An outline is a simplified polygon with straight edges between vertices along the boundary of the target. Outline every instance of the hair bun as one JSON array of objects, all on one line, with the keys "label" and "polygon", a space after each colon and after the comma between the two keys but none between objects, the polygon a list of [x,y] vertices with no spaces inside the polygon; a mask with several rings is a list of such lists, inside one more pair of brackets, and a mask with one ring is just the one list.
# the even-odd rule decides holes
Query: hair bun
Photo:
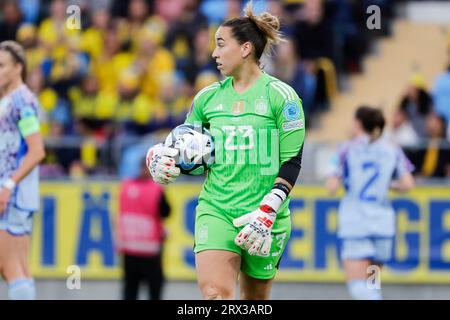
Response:
[{"label": "hair bun", "polygon": [[279,19],[275,16],[267,12],[263,12],[258,16],[253,14],[253,7],[251,1],[247,5],[245,9],[245,14],[247,18],[255,24],[258,28],[265,36],[269,44],[269,48],[273,44],[278,43],[282,39],[279,31],[280,29],[280,23]]},{"label": "hair bun", "polygon": [[267,12],[263,12],[259,17],[260,20],[268,25],[273,29],[276,31],[279,31],[280,29],[280,23],[279,19],[275,16],[274,16]]},{"label": "hair bun", "polygon": [[284,40],[282,37],[280,30],[280,22],[278,18],[270,13],[264,12],[259,15],[254,14],[252,5],[252,1],[249,1],[245,9],[245,16],[229,19],[220,26],[231,27],[233,35],[238,41],[241,44],[250,41],[254,47],[254,55],[259,64],[259,60],[264,53],[270,55],[274,45]]}]

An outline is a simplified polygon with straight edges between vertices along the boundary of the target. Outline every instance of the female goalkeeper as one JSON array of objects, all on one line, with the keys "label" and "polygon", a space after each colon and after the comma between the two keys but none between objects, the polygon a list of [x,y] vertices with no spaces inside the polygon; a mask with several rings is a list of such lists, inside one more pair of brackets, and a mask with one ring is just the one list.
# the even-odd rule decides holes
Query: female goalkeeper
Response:
[{"label": "female goalkeeper", "polygon": [[[288,208],[289,194],[297,179],[300,170],[303,143],[305,134],[304,119],[301,100],[291,87],[262,71],[259,62],[263,53],[271,50],[272,45],[280,41],[278,18],[266,13],[257,16],[252,13],[252,8],[249,4],[246,8],[246,16],[232,19],[223,23],[216,32],[215,39],[216,47],[212,55],[220,71],[226,78],[199,91],[192,104],[186,123],[208,127],[215,139],[216,159],[208,174],[196,209],[195,240],[196,266],[199,286],[204,299],[233,299],[235,295],[235,284],[240,274],[241,299],[269,299],[271,285],[291,231],[290,213]],[[179,151],[159,145],[151,148],[147,155],[147,162],[154,181],[164,184],[173,182],[179,173],[174,158]]]}]

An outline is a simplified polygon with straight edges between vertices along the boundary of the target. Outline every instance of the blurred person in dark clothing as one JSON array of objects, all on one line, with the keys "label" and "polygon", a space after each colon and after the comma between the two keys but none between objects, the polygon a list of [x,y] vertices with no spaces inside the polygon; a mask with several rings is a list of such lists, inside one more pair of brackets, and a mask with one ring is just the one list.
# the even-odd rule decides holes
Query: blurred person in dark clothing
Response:
[{"label": "blurred person in dark clothing", "polygon": [[281,23],[280,30],[286,37],[292,37],[294,30],[294,23],[296,19],[296,14],[301,4],[291,1],[267,0],[267,11],[273,15],[279,17]]},{"label": "blurred person in dark clothing", "polygon": [[292,41],[286,41],[278,44],[274,58],[273,72],[275,77],[290,85],[296,91],[298,95],[302,97],[303,107],[307,121],[315,111],[313,106],[316,87],[316,79],[313,73],[312,65],[303,63],[295,51],[295,47]]},{"label": "blurred person in dark clothing", "polygon": [[149,299],[160,300],[164,281],[162,262],[162,250],[164,237],[163,218],[169,217],[170,209],[163,188],[151,179],[144,159],[141,164],[140,173],[137,178],[125,180],[121,183],[120,190],[119,205],[118,234],[116,248],[123,256],[123,300],[134,300],[138,299],[139,286],[142,281],[147,282],[149,289]]},{"label": "blurred person in dark clothing", "polygon": [[0,3],[2,16],[0,22],[0,42],[7,40],[16,40],[16,34],[22,21],[22,14],[17,1],[8,0],[2,4],[0,1]]},{"label": "blurred person in dark clothing", "polygon": [[[293,39],[296,43],[297,53],[306,64],[315,64],[321,58],[325,58],[330,60],[335,66],[335,48],[333,30],[333,24],[329,13],[324,10],[331,8],[320,0],[305,0],[302,8],[300,11],[300,19],[294,25]],[[316,95],[314,98],[314,103],[316,111],[326,111],[329,107],[329,98],[326,86],[327,78],[325,71],[319,67],[316,71],[317,86],[316,87]]]},{"label": "blurred person in dark clothing", "polygon": [[424,80],[420,75],[414,75],[410,81],[410,84],[400,104],[399,109],[405,112],[407,116],[418,136],[418,137],[423,139],[427,137],[427,133],[426,118],[433,110],[432,99],[429,93],[427,92]]},{"label": "blurred person in dark clothing", "polygon": [[198,0],[186,0],[184,3],[184,8],[180,16],[173,23],[169,29],[166,40],[165,45],[175,56],[177,60],[180,59],[189,59],[190,56],[195,49],[194,41],[197,30],[204,28],[208,26],[208,21],[206,17],[198,11]]},{"label": "blurred person in dark clothing", "polygon": [[[112,0],[112,2],[110,6],[111,10],[110,10],[113,17],[119,17],[126,18],[129,13],[128,8],[129,10],[131,0]],[[153,12],[154,4],[154,0],[145,0],[146,4],[149,8],[149,12]]]},{"label": "blurred person in dark clothing", "polygon": [[334,60],[334,51],[332,23],[325,14],[324,6],[321,0],[306,0],[301,11],[301,16],[299,20],[295,25],[293,37],[296,41],[299,54],[304,60],[313,60],[318,58],[325,57]]},{"label": "blurred person in dark clothing", "polygon": [[334,3],[334,28],[335,34],[337,69],[341,72],[349,73],[362,71],[362,66],[361,64],[363,55],[367,52],[368,46],[368,38],[367,34],[373,30],[367,30],[366,23],[368,17],[362,1],[346,0],[336,0]]},{"label": "blurred person in dark clothing", "polygon": [[445,138],[446,127],[444,118],[435,113],[430,113],[425,120],[428,141],[426,141],[426,145],[417,149],[407,151],[416,168],[415,175],[423,177],[434,178],[439,178],[450,177],[450,144]]},{"label": "blurred person in dark clothing", "polygon": [[194,50],[188,60],[179,60],[178,63],[177,68],[183,72],[185,78],[192,84],[194,84],[196,79],[199,74],[203,72],[208,71],[215,73],[219,75],[216,64],[211,55],[212,51],[210,48],[210,36],[209,29],[206,25],[198,30],[194,38]]}]

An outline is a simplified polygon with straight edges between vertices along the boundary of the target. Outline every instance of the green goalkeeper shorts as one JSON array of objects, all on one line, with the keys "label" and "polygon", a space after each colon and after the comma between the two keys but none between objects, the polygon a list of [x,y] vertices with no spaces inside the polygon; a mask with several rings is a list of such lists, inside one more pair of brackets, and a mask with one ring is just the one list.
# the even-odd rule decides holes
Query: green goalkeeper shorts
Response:
[{"label": "green goalkeeper shorts", "polygon": [[252,256],[245,250],[236,245],[234,241],[237,235],[243,227],[235,228],[232,222],[232,217],[224,213],[219,213],[207,210],[208,212],[198,211],[196,215],[194,252],[197,253],[207,250],[222,250],[234,252],[241,256],[241,271],[251,277],[257,279],[272,279],[274,278],[287,242],[289,240],[291,231],[291,224],[290,215],[276,219],[272,231],[272,235],[273,239],[269,256],[268,257]]}]

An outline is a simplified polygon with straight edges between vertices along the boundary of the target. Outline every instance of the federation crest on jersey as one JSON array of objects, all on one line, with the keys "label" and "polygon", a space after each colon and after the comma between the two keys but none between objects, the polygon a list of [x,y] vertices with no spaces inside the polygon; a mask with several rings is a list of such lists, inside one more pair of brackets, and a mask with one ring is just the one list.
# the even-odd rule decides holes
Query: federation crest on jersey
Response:
[{"label": "federation crest on jersey", "polygon": [[290,121],[294,121],[299,119],[300,113],[300,109],[297,103],[293,101],[287,103],[286,104],[283,110],[283,115],[286,120]]},{"label": "federation crest on jersey", "polygon": [[268,107],[268,103],[266,99],[260,98],[261,99],[256,99],[255,104],[255,113],[260,115],[264,115],[267,113]]},{"label": "federation crest on jersey", "polygon": [[234,104],[231,111],[233,115],[238,115],[243,113],[245,109],[245,101],[243,100],[239,100],[234,103]]}]

